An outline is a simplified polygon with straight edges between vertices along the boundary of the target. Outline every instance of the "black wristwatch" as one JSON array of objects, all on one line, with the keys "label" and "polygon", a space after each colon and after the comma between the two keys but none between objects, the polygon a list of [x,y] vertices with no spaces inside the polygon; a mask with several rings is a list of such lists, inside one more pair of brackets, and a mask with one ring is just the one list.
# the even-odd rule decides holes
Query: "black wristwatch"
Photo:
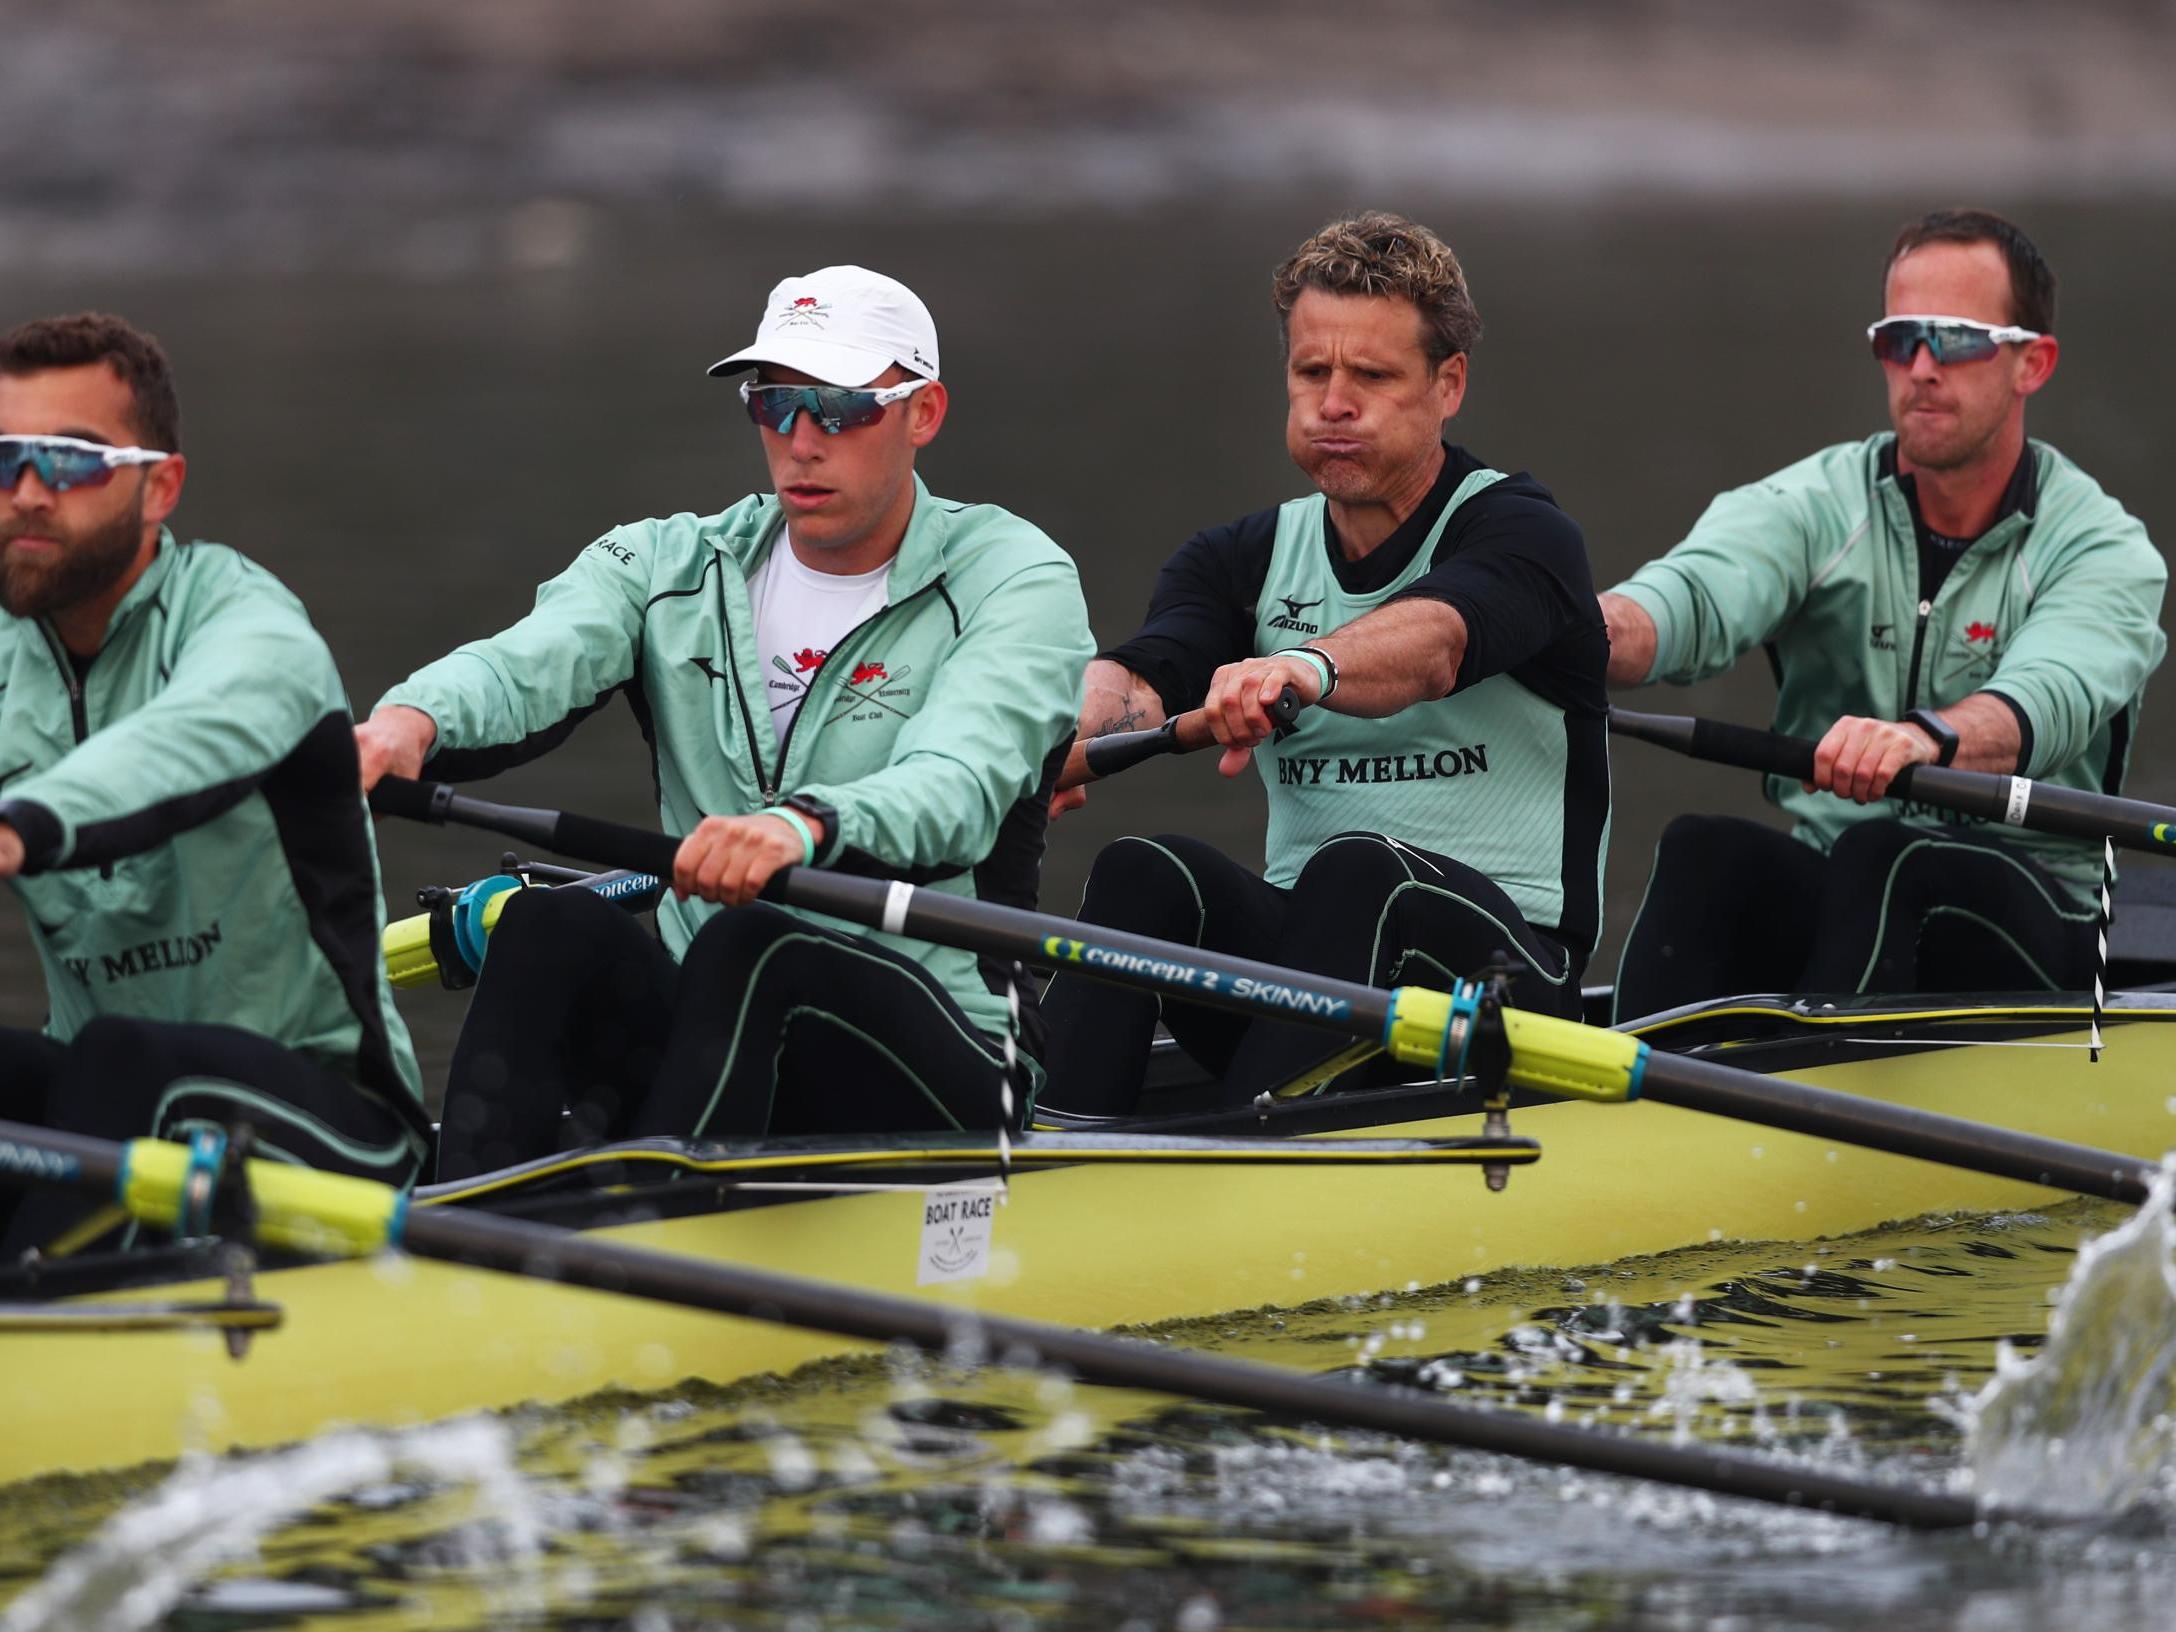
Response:
[{"label": "black wristwatch", "polygon": [[822,837],[817,846],[818,857],[837,845],[839,833],[839,818],[835,807],[810,795],[796,792],[778,801],[779,805],[820,824]]},{"label": "black wristwatch", "polygon": [[1911,710],[1904,717],[1904,722],[1918,727],[1932,739],[1938,750],[1936,765],[1943,767],[1951,766],[1960,746],[1960,734],[1945,720],[1931,709],[1920,708]]}]

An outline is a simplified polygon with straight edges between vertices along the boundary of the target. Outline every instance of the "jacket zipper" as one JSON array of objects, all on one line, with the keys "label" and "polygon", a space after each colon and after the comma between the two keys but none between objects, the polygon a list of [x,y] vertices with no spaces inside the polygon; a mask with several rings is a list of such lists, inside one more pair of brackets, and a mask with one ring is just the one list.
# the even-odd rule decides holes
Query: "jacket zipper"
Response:
[{"label": "jacket zipper", "polygon": [[[724,617],[721,598],[721,627],[724,632],[727,669],[731,675],[734,698],[738,704],[752,761],[757,773],[760,788],[764,778],[764,766],[753,723],[753,717],[741,685],[733,639],[729,619]],[[766,791],[762,804],[767,806],[774,802]]]},{"label": "jacket zipper", "polygon": [[[75,743],[78,747],[88,738],[87,703],[84,687],[64,647],[50,627],[41,622],[40,627],[68,692]],[[113,862],[109,861],[99,865],[101,879],[110,880],[114,875]]]},{"label": "jacket zipper", "polygon": [[88,737],[87,708],[83,687],[65,650],[52,630],[41,622],[40,627],[68,693],[76,745],[80,746]]},{"label": "jacket zipper", "polygon": [[1929,598],[1919,601],[1907,687],[1906,712],[1917,707],[1917,690],[1920,673],[1924,640],[1933,604]]}]

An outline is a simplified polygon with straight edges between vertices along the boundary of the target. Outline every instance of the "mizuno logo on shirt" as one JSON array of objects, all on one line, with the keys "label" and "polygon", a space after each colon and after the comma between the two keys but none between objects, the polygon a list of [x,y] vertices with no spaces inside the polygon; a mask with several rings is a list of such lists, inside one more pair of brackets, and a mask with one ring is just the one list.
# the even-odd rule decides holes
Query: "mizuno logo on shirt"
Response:
[{"label": "mizuno logo on shirt", "polygon": [[1281,596],[1277,598],[1286,609],[1284,614],[1269,620],[1268,628],[1311,634],[1321,633],[1318,623],[1302,620],[1299,614],[1323,603],[1321,598],[1310,601],[1303,601]]},{"label": "mizuno logo on shirt", "polygon": [[713,681],[723,681],[729,677],[715,667],[712,660],[706,656],[692,656],[687,660]]},{"label": "mizuno logo on shirt", "polygon": [[1489,770],[1485,743],[1468,747],[1447,749],[1431,754],[1419,753],[1355,758],[1298,756],[1277,758],[1278,786],[1342,785],[1421,781],[1472,774],[1484,774]]},{"label": "mizuno logo on shirt", "polygon": [[1880,651],[1895,651],[1894,623],[1875,623],[1870,626],[1870,642],[1872,649]]}]

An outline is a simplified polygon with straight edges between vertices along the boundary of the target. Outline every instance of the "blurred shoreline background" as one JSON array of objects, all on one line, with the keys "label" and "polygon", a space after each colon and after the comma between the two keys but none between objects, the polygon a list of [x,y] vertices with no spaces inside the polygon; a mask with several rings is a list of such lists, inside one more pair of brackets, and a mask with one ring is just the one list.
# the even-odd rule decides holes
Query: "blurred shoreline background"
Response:
[{"label": "blurred shoreline background", "polygon": [[[236,544],[294,586],[333,645],[359,712],[410,668],[519,614],[534,585],[615,521],[723,506],[764,481],[751,430],[704,366],[741,343],[777,277],[843,259],[906,277],[936,312],[956,411],[924,467],[936,492],[1004,503],[1045,527],[1078,558],[1101,639],[1129,632],[1158,564],[1191,531],[1292,495],[1267,274],[1296,240],[1335,212],[1383,204],[1435,225],[1463,256],[1487,326],[1457,436],[1490,461],[1541,475],[1585,527],[1603,587],[1676,540],[1714,492],[1885,424],[1877,373],[1861,341],[1895,225],[1933,205],[1979,203],[2016,216],[2061,275],[2063,368],[2029,419],[2165,538],[2176,525],[2164,390],[2176,205],[2176,6],[2096,0],[2054,12],[2015,1],[1740,5],[1708,0],[1303,4],[1280,0],[822,8],[774,3],[356,0],[335,12],[248,0],[49,6],[2,0],[0,321],[105,305],[159,332],[176,358],[192,472],[178,531]],[[1069,912],[1096,845],[1121,831],[1196,830],[1246,853],[1258,842],[1260,793],[1193,761],[1139,771],[1053,831],[1044,905]],[[1760,809],[1752,778],[1621,749],[1606,938],[1588,978],[1609,978],[1661,824],[1684,808]],[[609,709],[553,756],[495,785],[508,796],[653,821],[647,762],[629,714]],[[384,832],[389,908],[495,865],[488,839]],[[1762,720],[1772,692],[1757,661],[1711,686],[1643,695],[1641,705]],[[0,1024],[38,1021],[42,988],[15,909],[0,910]],[[2166,673],[2152,687],[2130,791],[2176,799]],[[405,1001],[435,1086],[463,1001],[433,991]]]}]

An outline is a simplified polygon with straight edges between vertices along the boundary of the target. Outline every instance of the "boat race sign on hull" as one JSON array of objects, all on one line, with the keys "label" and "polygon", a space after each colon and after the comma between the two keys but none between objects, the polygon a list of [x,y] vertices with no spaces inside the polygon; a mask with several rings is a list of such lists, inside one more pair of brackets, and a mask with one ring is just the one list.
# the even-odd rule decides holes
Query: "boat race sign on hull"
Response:
[{"label": "boat race sign on hull", "polygon": [[917,1285],[978,1279],[988,1273],[997,1191],[986,1185],[929,1190],[925,1197],[917,1277]]}]

